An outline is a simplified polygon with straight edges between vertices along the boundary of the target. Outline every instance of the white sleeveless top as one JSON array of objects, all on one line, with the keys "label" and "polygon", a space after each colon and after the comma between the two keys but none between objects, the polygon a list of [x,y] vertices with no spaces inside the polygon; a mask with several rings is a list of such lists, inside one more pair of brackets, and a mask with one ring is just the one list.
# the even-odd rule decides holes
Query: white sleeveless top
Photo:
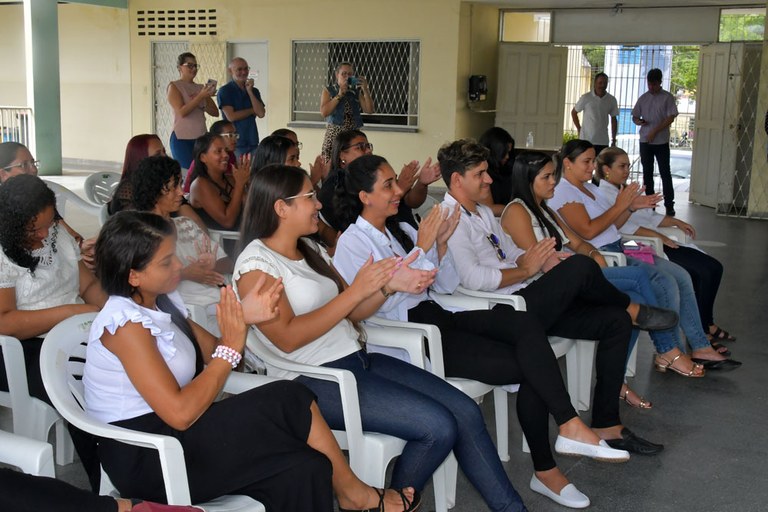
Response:
[{"label": "white sleeveless top", "polygon": [[[555,188],[554,197],[548,201],[548,205],[553,211],[558,212],[565,205],[569,203],[579,203],[584,206],[590,218],[593,219],[603,214],[611,205],[607,203],[599,193],[597,187],[590,182],[584,184],[585,188],[591,193],[593,197],[591,197],[563,178]],[[599,248],[620,240],[620,235],[618,230],[612,223],[608,228],[592,239],[585,239],[595,247]]]},{"label": "white sleeveless top", "polygon": [[[527,205],[519,197],[507,204],[501,216],[503,218],[507,208],[512,204],[520,204],[528,214],[530,218],[533,231],[537,241],[550,237],[549,232],[542,225]],[[570,241],[558,224],[547,212],[542,210],[542,214],[547,217],[559,234],[560,235],[563,246],[567,245]],[[505,229],[504,232],[511,236]]]},{"label": "white sleeveless top", "polygon": [[[324,306],[338,295],[338,288],[332,280],[317,273],[303,260],[294,261],[271,250],[259,240],[253,240],[242,252],[236,260],[233,276],[233,287],[237,293],[237,283],[240,277],[249,272],[259,270],[276,278],[283,277],[284,292],[296,316],[305,314]],[[343,319],[327,332],[308,344],[290,353],[283,352],[255,327],[254,330],[265,346],[276,354],[287,359],[301,363],[318,366],[341,358],[360,350],[357,332],[349,320]],[[269,376],[292,379],[299,375],[267,365]],[[315,249],[328,261],[327,252],[314,244]]]},{"label": "white sleeveless top", "polygon": [[[85,391],[85,410],[90,416],[107,423],[133,418],[151,412],[151,408],[132,384],[120,360],[101,343],[101,337],[106,329],[111,335],[129,322],[140,323],[156,340],[158,349],[180,387],[187,385],[195,375],[195,350],[191,340],[172,322],[170,314],[140,306],[128,297],[110,296],[103,308],[92,323],[87,349],[83,380]],[[186,316],[187,309],[177,291],[168,296],[179,311]]]}]

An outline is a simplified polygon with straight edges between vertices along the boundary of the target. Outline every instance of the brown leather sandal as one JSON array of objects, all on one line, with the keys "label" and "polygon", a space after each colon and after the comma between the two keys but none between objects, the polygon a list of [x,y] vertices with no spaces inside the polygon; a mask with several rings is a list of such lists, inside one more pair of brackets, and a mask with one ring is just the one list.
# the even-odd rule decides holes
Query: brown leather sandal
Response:
[{"label": "brown leather sandal", "polygon": [[[647,401],[644,397],[632,390],[627,386],[626,390],[620,395],[620,399],[627,403],[630,407],[642,409],[652,409],[653,405],[651,401]],[[634,403],[630,400],[628,396],[631,391],[633,393],[639,398],[639,402]]]}]

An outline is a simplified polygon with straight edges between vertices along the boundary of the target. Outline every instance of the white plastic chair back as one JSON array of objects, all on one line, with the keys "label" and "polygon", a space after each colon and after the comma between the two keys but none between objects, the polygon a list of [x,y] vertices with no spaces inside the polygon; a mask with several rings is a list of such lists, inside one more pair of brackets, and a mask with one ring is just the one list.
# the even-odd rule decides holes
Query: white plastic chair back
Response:
[{"label": "white plastic chair back", "polygon": [[69,206],[71,205],[98,219],[101,214],[101,206],[89,202],[82,198],[72,191],[61,185],[52,181],[44,180],[46,184],[56,195],[56,206],[58,211],[62,217],[66,218]]},{"label": "white plastic chair back", "polygon": [[110,201],[119,183],[121,176],[118,172],[96,172],[90,175],[86,180],[84,186],[86,197],[92,202],[98,205],[104,205]]},{"label": "white plastic chair back", "polygon": [[[82,430],[97,436],[117,440],[128,444],[158,450],[168,503],[176,505],[191,505],[183,449],[178,440],[173,437],[136,431],[104,423],[89,417],[83,409],[84,397],[82,378],[87,342],[91,324],[97,314],[89,313],[74,316],[58,324],[46,336],[41,353],[40,359],[43,382],[51,400],[65,419]],[[197,504],[210,512],[265,512],[262,504],[246,496],[231,495],[221,497],[209,503]],[[266,378],[233,373],[224,390],[235,393],[271,381]],[[112,490],[102,486],[102,495]]]},{"label": "white plastic chair back", "polygon": [[0,391],[0,406],[11,408],[13,419],[13,433],[43,442],[47,442],[50,429],[55,425],[56,429],[56,460],[61,466],[73,462],[74,452],[74,447],[64,420],[54,408],[41,400],[29,394],[25,362],[21,342],[13,337],[0,335],[0,349],[3,355],[9,391]]},{"label": "white plastic chair back", "polygon": [[54,468],[53,451],[50,444],[0,430],[0,463],[11,465],[17,467],[25,473],[38,476],[55,477]]}]

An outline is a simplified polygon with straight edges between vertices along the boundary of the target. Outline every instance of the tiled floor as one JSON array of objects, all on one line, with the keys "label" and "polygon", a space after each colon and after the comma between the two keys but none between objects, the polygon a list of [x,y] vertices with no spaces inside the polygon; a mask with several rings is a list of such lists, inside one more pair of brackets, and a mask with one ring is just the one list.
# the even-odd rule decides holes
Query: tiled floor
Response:
[{"label": "tiled floor", "polygon": [[[768,472],[768,445],[765,434],[768,421],[768,345],[764,344],[768,321],[768,226],[765,222],[716,217],[711,209],[685,204],[684,198],[678,198],[678,216],[696,225],[700,246],[724,263],[726,270],[717,303],[716,320],[739,337],[731,346],[735,358],[743,361],[745,366],[733,372],[721,374],[711,372],[703,379],[686,379],[672,373],[660,374],[652,370],[652,344],[641,337],[637,376],[630,380],[630,385],[655,403],[653,410],[641,411],[622,405],[622,421],[638,433],[667,446],[663,453],[654,457],[633,456],[627,464],[605,464],[586,459],[557,458],[558,463],[569,479],[592,499],[591,510],[605,512],[766,510],[768,499],[765,477]],[[510,395],[510,443],[512,460],[504,464],[510,477],[531,511],[557,511],[566,509],[531,491],[527,486],[533,469],[530,457],[519,450],[521,434],[514,412],[515,396]],[[487,510],[485,505],[464,477],[460,474],[456,512]],[[85,478],[79,463],[57,468],[58,476],[79,486],[85,486]],[[97,225],[88,219],[67,214],[68,220],[86,236],[95,234]],[[83,176],[70,173],[53,179],[81,193]],[[483,405],[489,429],[493,430],[493,403],[489,398]],[[423,510],[433,510],[431,487],[426,490]],[[7,410],[0,412],[0,426],[7,429],[10,419]],[[550,432],[554,441],[555,427],[553,423]],[[582,417],[589,419],[589,410]]]}]

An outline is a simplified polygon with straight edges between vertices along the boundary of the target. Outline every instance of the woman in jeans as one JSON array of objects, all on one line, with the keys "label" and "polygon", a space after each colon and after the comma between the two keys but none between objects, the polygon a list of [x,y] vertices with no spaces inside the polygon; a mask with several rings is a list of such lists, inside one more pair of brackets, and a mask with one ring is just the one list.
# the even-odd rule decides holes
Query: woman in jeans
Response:
[{"label": "woman in jeans", "polygon": [[[408,363],[380,354],[367,354],[358,343],[363,332],[358,323],[376,312],[391,291],[417,291],[429,286],[434,280],[435,272],[409,269],[409,259],[392,257],[373,262],[371,258],[350,285],[346,284],[331,266],[325,252],[305,237],[318,229],[320,205],[307,174],[301,168],[273,165],[260,170],[251,182],[240,239],[245,247],[236,262],[233,280],[239,294],[247,294],[256,287],[259,279],[266,279],[264,287],[282,278],[285,290],[278,303],[280,315],[274,320],[257,324],[257,333],[268,348],[281,356],[301,363],[347,369],[355,375],[364,430],[383,433],[404,439],[408,442],[394,466],[390,486],[396,488],[411,486],[420,492],[452,449],[464,472],[483,497],[492,511],[526,511],[520,497],[509,481],[485,426],[480,409],[472,399],[443,380]],[[318,405],[331,428],[343,428],[343,417],[336,385],[322,380],[299,377],[318,397]],[[271,375],[294,378],[294,374],[270,368]]]},{"label": "woman in jeans", "polygon": [[[621,238],[615,223],[625,221],[637,208],[649,208],[660,200],[660,196],[643,196],[638,184],[627,185],[618,195],[613,206],[603,202],[596,186],[591,183],[595,154],[592,144],[587,141],[576,139],[565,144],[559,153],[557,174],[562,177],[549,204],[576,234],[602,250],[622,252]],[[741,363],[728,360],[712,348],[702,328],[695,295],[690,277],[686,271],[677,265],[662,258],[654,258],[654,265],[629,257],[628,265],[639,266],[647,272],[660,306],[678,311],[680,318],[679,327],[684,333],[692,349],[692,358],[710,361],[708,368],[714,370],[737,368]],[[704,363],[693,362],[687,355],[675,349],[683,347],[678,330],[674,329],[662,344],[657,344],[657,353],[654,363],[657,371],[664,372],[669,370],[685,377],[704,377]]]}]

